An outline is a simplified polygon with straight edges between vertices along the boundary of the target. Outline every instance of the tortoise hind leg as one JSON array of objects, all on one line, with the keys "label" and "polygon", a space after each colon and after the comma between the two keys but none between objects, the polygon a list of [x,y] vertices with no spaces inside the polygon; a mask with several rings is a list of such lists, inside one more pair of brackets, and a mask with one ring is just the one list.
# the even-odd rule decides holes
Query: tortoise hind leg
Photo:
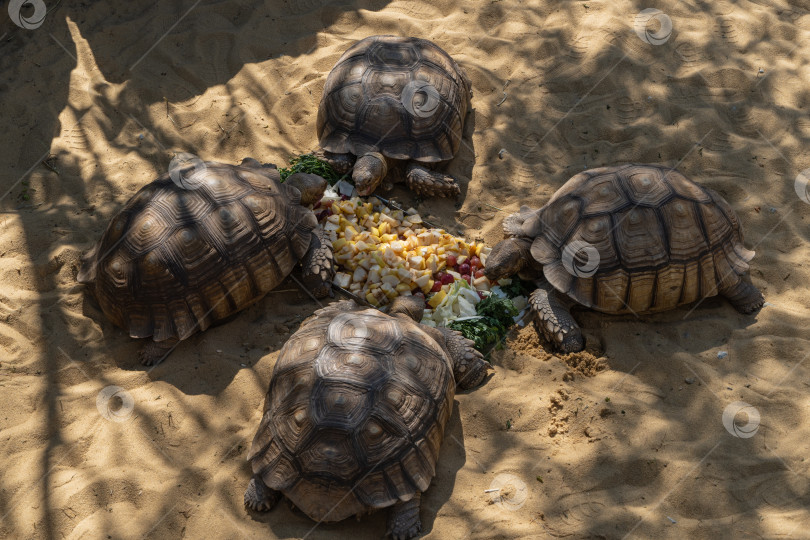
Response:
[{"label": "tortoise hind leg", "polygon": [[282,494],[278,491],[272,489],[266,486],[259,475],[254,474],[249,483],[244,496],[244,503],[246,507],[258,512],[265,512],[271,510],[280,499]]},{"label": "tortoise hind leg", "polygon": [[409,501],[399,501],[391,508],[388,521],[388,528],[387,533],[395,540],[409,540],[417,536],[421,530],[421,521],[419,515],[421,497],[421,493],[417,492]]},{"label": "tortoise hind leg", "polygon": [[409,188],[417,194],[423,196],[435,196],[452,197],[460,194],[460,188],[457,182],[450,176],[437,172],[431,171],[420,164],[412,161],[408,163],[406,171],[406,183]]},{"label": "tortoise hind leg", "polygon": [[331,243],[324,230],[319,227],[312,231],[312,237],[309,248],[302,261],[303,270],[302,275],[305,287],[317,298],[322,298],[328,296],[334,296],[331,287],[335,272],[335,267]]},{"label": "tortoise hind leg", "polygon": [[568,353],[581,351],[584,347],[584,339],[580,328],[569,311],[570,302],[562,298],[558,291],[546,282],[532,293],[529,300],[530,305],[536,316],[534,323],[535,329],[553,344],[557,348],[563,352]]},{"label": "tortoise hind leg", "polygon": [[139,361],[146,366],[150,366],[155,365],[163,361],[174,349],[179,343],[179,339],[170,339],[165,341],[157,342],[150,340],[142,347],[138,354]]},{"label": "tortoise hind leg", "polygon": [[730,287],[720,290],[720,294],[726,298],[739,312],[747,314],[751,313],[759,309],[764,304],[764,299],[760,291],[752,284],[741,279],[737,283]]}]

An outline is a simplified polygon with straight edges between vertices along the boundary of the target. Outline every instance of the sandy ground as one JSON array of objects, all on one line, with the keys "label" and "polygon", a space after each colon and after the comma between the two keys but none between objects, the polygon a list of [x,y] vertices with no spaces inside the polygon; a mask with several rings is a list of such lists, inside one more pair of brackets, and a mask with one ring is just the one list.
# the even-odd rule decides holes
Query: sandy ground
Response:
[{"label": "sandy ground", "polygon": [[[810,207],[805,186],[793,180],[810,165],[810,32],[810,4],[806,0],[651,2],[411,1],[164,1],[142,9],[139,2],[45,2],[52,10],[38,29],[19,29],[0,11],[0,91],[2,96],[0,262],[0,538],[381,538],[385,514],[323,527],[282,505],[262,518],[246,514],[241,501],[250,472],[244,458],[259,420],[263,397],[279,348],[316,304],[288,284],[229,323],[187,340],[164,364],[149,372],[134,360],[138,344],[106,321],[75,280],[78,258],[100,235],[109,219],[137,189],[165,170],[174,152],[193,152],[207,159],[236,163],[247,155],[283,165],[290,154],[315,148],[315,117],[326,75],[343,50],[360,37],[385,33],[431,38],[457,59],[472,79],[474,94],[463,147],[450,169],[462,179],[462,198],[418,203],[421,213],[468,237],[497,241],[502,218],[523,203],[539,206],[572,175],[584,168],[630,162],[665,162],[724,195],[744,223],[748,246],[756,250],[751,277],[769,302],[758,315],[742,316],[716,297],[698,306],[642,319],[579,313],[591,352],[568,358],[554,356],[529,328],[516,332],[494,357],[495,374],[482,388],[457,396],[435,478],[421,509],[426,538],[807,538],[810,523],[808,354]],[[634,30],[635,14],[651,6],[664,10],[640,37]],[[416,205],[407,192],[396,188],[401,201]]]}]

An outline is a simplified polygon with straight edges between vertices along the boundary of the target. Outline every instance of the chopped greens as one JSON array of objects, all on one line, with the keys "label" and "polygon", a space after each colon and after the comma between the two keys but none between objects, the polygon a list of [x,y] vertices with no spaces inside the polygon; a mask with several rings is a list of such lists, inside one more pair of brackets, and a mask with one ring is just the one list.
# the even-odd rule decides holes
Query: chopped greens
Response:
[{"label": "chopped greens", "polygon": [[291,157],[289,161],[290,166],[287,168],[280,168],[279,173],[283,182],[292,174],[299,172],[316,174],[327,180],[330,185],[334,185],[342,177],[328,163],[318,158],[312,154],[303,154],[303,155]]},{"label": "chopped greens", "polygon": [[513,304],[512,299],[504,298],[491,294],[479,302],[476,306],[476,312],[479,317],[460,320],[456,320],[448,324],[449,328],[460,331],[468,339],[474,341],[476,349],[487,354],[494,347],[500,349],[502,345],[502,340],[514,322],[513,318],[518,314],[518,310]]},{"label": "chopped greens", "polygon": [[510,284],[500,287],[503,292],[510,298],[523,295],[527,296],[534,288],[531,283],[523,280],[517,276],[512,276]]}]

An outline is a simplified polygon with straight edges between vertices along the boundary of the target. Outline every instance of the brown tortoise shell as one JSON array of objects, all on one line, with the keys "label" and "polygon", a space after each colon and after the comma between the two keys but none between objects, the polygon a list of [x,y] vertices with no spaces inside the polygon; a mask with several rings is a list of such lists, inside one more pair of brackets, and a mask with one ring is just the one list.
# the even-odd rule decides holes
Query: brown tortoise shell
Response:
[{"label": "brown tortoise shell", "polygon": [[[747,270],[754,253],[744,247],[741,225],[730,205],[718,194],[693,182],[677,171],[664,166],[632,164],[594,169],[576,175],[560,188],[546,205],[537,211],[522,210],[519,236],[533,239],[531,250],[533,258],[543,265],[543,274],[555,288],[585,306],[607,313],[646,313],[668,310],[718,293],[719,289],[736,284]],[[599,263],[594,274],[588,276],[576,275],[565,268],[562,255],[566,247],[576,242],[588,243],[598,251]],[[582,252],[573,260],[574,265],[582,265],[586,256]]]},{"label": "brown tortoise shell", "polygon": [[184,182],[175,183],[168,173],[140,189],[113,218],[96,247],[85,257],[78,278],[80,282],[91,283],[102,310],[110,320],[136,338],[152,337],[156,341],[178,338],[183,339],[247,307],[281,283],[305,254],[310,244],[312,230],[318,225],[314,213],[299,204],[300,191],[281,183],[278,171],[273,168],[254,168],[207,162],[203,166],[177,171]]},{"label": "brown tortoise shell", "polygon": [[[373,36],[359,41],[342,55],[327,78],[317,118],[317,131],[321,147],[332,153],[361,155],[375,150],[393,159],[411,159],[424,162],[437,162],[451,159],[459,148],[471,87],[469,80],[457,63],[443,50],[428,40],[411,37]],[[427,94],[410,91],[425,82],[436,92],[429,92],[426,103],[419,102]],[[408,107],[403,103],[410,99],[413,105]]]},{"label": "brown tortoise shell", "polygon": [[386,507],[426,490],[434,474],[445,426],[451,414],[455,389],[452,364],[442,348],[415,322],[405,317],[392,317],[373,309],[362,308],[351,302],[340,302],[316,311],[284,345],[275,366],[265,402],[263,418],[248,455],[254,473],[259,474],[268,487],[282,492],[292,503],[316,521],[338,521],[374,508]]}]

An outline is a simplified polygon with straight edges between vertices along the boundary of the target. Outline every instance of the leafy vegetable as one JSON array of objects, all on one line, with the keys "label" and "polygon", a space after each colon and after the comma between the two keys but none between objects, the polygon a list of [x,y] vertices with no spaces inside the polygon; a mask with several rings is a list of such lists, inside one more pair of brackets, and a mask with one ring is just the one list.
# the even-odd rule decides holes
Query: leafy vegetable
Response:
[{"label": "leafy vegetable", "polygon": [[514,322],[513,318],[519,313],[510,299],[500,298],[494,295],[490,295],[481,301],[476,307],[477,314],[494,319],[499,326],[505,329],[512,325]]},{"label": "leafy vegetable", "polygon": [[527,296],[529,292],[533,289],[532,284],[523,280],[517,276],[511,277],[511,282],[509,285],[501,286],[501,290],[510,298],[518,296]]},{"label": "leafy vegetable", "polygon": [[500,337],[497,326],[492,324],[494,320],[487,317],[477,319],[455,320],[448,325],[449,328],[460,331],[466,338],[474,341],[476,349],[483,352],[488,349],[491,344],[497,343]]},{"label": "leafy vegetable", "polygon": [[299,172],[316,174],[326,179],[330,185],[334,185],[342,177],[328,163],[318,158],[312,154],[304,154],[299,156],[291,157],[289,161],[290,167],[286,168],[280,168],[279,173],[283,182],[292,174]]},{"label": "leafy vegetable", "polygon": [[474,319],[458,320],[451,322],[447,327],[460,331],[466,338],[474,341],[476,349],[482,352],[488,352],[494,346],[500,348],[502,344],[502,339],[506,334],[514,321],[513,317],[519,312],[508,298],[501,298],[491,294],[476,305],[476,312],[479,317]]}]

